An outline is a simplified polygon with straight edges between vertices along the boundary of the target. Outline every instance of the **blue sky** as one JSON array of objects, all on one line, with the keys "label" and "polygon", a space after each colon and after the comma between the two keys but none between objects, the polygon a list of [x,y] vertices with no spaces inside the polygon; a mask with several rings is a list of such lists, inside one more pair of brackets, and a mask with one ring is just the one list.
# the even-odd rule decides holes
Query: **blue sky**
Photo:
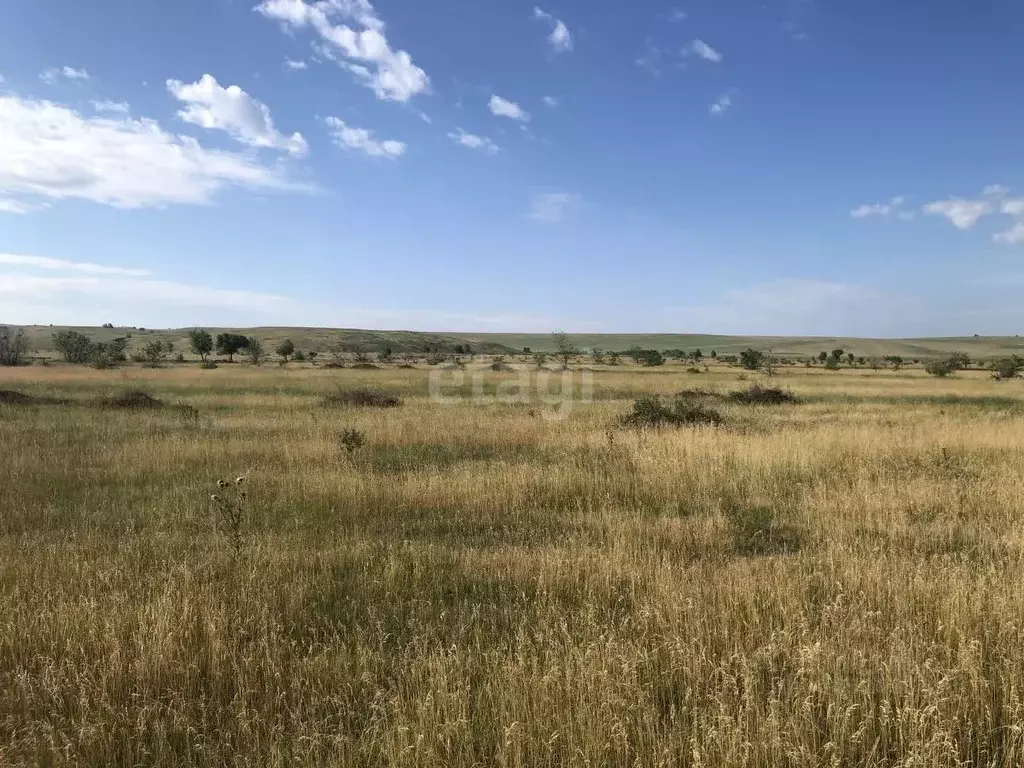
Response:
[{"label": "blue sky", "polygon": [[8,1],[0,20],[0,322],[146,325],[300,325],[488,331],[674,332],[880,336],[1014,334],[1024,327],[1024,308],[1016,298],[1024,282],[1024,175],[1019,160],[1024,114],[1024,47],[1018,44],[1024,5],[1010,0],[961,1],[709,0],[632,4],[598,0],[495,2],[379,0],[179,0],[175,3],[99,0]]}]

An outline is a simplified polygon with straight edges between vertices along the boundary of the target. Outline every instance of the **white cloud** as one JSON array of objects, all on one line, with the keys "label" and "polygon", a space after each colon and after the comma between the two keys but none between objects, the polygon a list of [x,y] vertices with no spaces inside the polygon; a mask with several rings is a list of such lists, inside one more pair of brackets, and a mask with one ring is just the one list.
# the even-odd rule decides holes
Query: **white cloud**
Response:
[{"label": "white cloud", "polygon": [[573,39],[570,31],[563,21],[544,11],[538,7],[534,7],[534,18],[550,22],[553,26],[552,32],[547,39],[552,49],[556,53],[561,53],[571,51],[573,47]]},{"label": "white cloud", "polygon": [[123,114],[128,114],[130,111],[130,106],[125,102],[116,102],[108,100],[93,100],[90,102],[94,110],[101,112],[107,112]]},{"label": "white cloud", "polygon": [[462,146],[472,149],[479,149],[489,154],[494,154],[499,151],[499,147],[489,138],[475,135],[466,132],[462,129],[458,127],[457,132],[452,132],[448,134],[449,138]]},{"label": "white cloud", "polygon": [[560,101],[557,97],[551,96],[544,96],[542,100],[544,103],[550,107],[559,107]]},{"label": "white cloud", "polygon": [[156,121],[123,117],[85,117],[67,107],[47,101],[26,100],[13,96],[0,96],[0,134],[3,138],[3,150],[0,154],[0,197],[20,204],[45,199],[82,199],[123,208],[160,207],[175,203],[208,204],[215,194],[231,186],[258,189],[296,190],[302,188],[288,179],[280,169],[267,167],[246,155],[204,148],[196,140],[165,132]]},{"label": "white cloud", "polygon": [[50,207],[50,203],[40,203],[42,204],[29,203],[17,200],[0,198],[0,213],[18,215],[22,215],[39,211],[44,209]]},{"label": "white cloud", "polygon": [[[414,64],[410,55],[403,50],[393,51],[384,33],[385,26],[368,0],[323,0],[311,4],[301,0],[264,0],[254,9],[265,17],[279,21],[286,27],[298,29],[310,27],[318,34],[324,43],[318,50],[331,58],[337,53],[350,61],[338,62],[365,85],[373,89],[381,100],[404,102],[429,89],[429,78],[423,70]],[[335,18],[354,24],[334,23]]]},{"label": "white cloud", "polygon": [[500,116],[525,122],[530,120],[530,115],[525,111],[516,103],[507,100],[496,95],[492,95],[489,102],[490,111],[496,116]]},{"label": "white cloud", "polygon": [[534,196],[530,203],[528,218],[542,223],[555,224],[562,222],[572,210],[578,207],[581,201],[578,195],[567,193],[542,193]]},{"label": "white cloud", "polygon": [[950,200],[934,202],[924,205],[922,209],[924,213],[943,216],[958,229],[965,230],[971,229],[981,218],[992,213],[993,209],[991,203],[985,200],[950,199]]},{"label": "white cloud", "polygon": [[303,70],[307,69],[308,65],[306,61],[302,60],[294,60],[290,58],[285,58],[285,65],[288,69],[295,70]]},{"label": "white cloud", "polygon": [[691,44],[691,50],[703,59],[716,63],[720,63],[723,58],[719,52],[702,40],[696,39]]},{"label": "white cloud", "polygon": [[995,234],[993,238],[995,242],[1012,245],[1024,244],[1024,221],[1018,219],[1009,230]]},{"label": "white cloud", "polygon": [[688,13],[680,8],[671,8],[667,16],[669,23],[678,23],[688,19]]},{"label": "white cloud", "polygon": [[54,83],[62,77],[69,80],[89,80],[91,75],[84,69],[77,69],[69,66],[65,66],[61,68],[51,68],[46,70],[40,74],[40,79],[48,83]]},{"label": "white cloud", "polygon": [[101,275],[145,276],[151,274],[149,270],[132,268],[113,267],[84,262],[76,262],[54,258],[20,254],[0,253],[0,265],[28,267],[49,270],[56,270],[78,272]]},{"label": "white cloud", "polygon": [[167,80],[166,85],[171,94],[186,106],[176,114],[184,121],[208,129],[225,131],[236,140],[248,146],[283,150],[296,157],[304,157],[308,151],[308,144],[300,133],[296,132],[287,138],[276,130],[268,107],[235,85],[224,88],[210,74],[204,74],[197,82],[188,84],[172,79]]},{"label": "white cloud", "polygon": [[329,117],[324,120],[331,130],[332,136],[336,144],[344,148],[359,150],[368,155],[378,157],[398,158],[405,152],[406,143],[395,140],[388,140],[380,141],[374,138],[372,132],[366,129],[356,128],[349,126],[341,119],[334,117]]},{"label": "white cloud", "polygon": [[733,102],[731,94],[723,94],[708,108],[711,115],[721,115],[732,106]]},{"label": "white cloud", "polygon": [[1013,216],[1024,216],[1024,198],[1007,199],[1003,201],[1000,209],[1002,213]]},{"label": "white cloud", "polygon": [[901,210],[906,201],[906,197],[901,195],[891,198],[887,203],[864,204],[855,208],[850,211],[850,216],[854,218],[861,219],[877,216],[878,217],[887,217],[891,215],[895,215],[902,219],[906,220],[913,217],[913,213],[908,211]]}]

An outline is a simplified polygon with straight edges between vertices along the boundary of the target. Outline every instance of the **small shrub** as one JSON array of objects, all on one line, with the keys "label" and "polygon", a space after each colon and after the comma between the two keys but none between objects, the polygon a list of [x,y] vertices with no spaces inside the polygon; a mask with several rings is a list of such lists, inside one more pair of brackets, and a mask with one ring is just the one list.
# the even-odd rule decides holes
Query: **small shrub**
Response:
[{"label": "small shrub", "polygon": [[497,360],[490,365],[490,370],[497,372],[508,372],[513,370],[509,365],[502,361],[497,361]]},{"label": "small shrub", "polygon": [[415,370],[416,366],[409,363],[403,363],[398,366],[399,369]]},{"label": "small shrub", "polygon": [[438,354],[430,354],[426,359],[426,364],[433,366],[439,365],[445,362],[446,359],[444,355]]},{"label": "small shrub", "polygon": [[677,398],[671,406],[667,405],[657,396],[643,396],[635,400],[632,411],[621,418],[620,422],[622,426],[638,428],[658,428],[670,426],[678,427],[685,426],[716,426],[725,421],[718,411],[699,403],[690,402]]},{"label": "small shrub", "polygon": [[701,374],[705,372],[698,368],[692,366],[687,368],[685,372],[689,374]]},{"label": "small shrub", "polygon": [[795,404],[799,402],[799,398],[790,391],[775,387],[766,387],[756,384],[747,389],[734,391],[727,396],[730,400],[737,403],[747,405],[768,405]]},{"label": "small shrub", "polygon": [[1024,359],[1014,354],[1013,356],[1000,359],[993,362],[991,366],[993,378],[999,381],[1012,379],[1016,378],[1024,367]]},{"label": "small shrub", "polygon": [[215,362],[208,360],[201,362],[199,367],[204,370],[211,370],[216,369],[219,367]]},{"label": "small shrub", "polygon": [[755,371],[763,367],[765,360],[765,353],[761,351],[749,348],[740,353],[739,359],[741,364],[745,369]]},{"label": "small shrub", "polygon": [[358,388],[346,390],[340,390],[324,397],[321,404],[328,407],[365,407],[388,408],[397,407],[402,404],[401,398],[395,393],[375,388]]},{"label": "small shrub", "polygon": [[129,390],[119,394],[100,398],[97,403],[100,407],[120,409],[155,409],[164,407],[163,402],[146,392],[139,390]]},{"label": "small shrub", "polygon": [[345,368],[345,363],[341,362],[332,361],[327,363],[322,366],[324,369],[333,370],[341,369]]},{"label": "small shrub", "polygon": [[780,520],[774,509],[766,506],[753,506],[731,505],[725,511],[729,534],[734,551],[743,555],[783,555],[796,553],[802,548],[804,541],[804,534],[799,528]]},{"label": "small shrub", "polygon": [[195,407],[187,403],[179,402],[174,406],[175,412],[182,422],[188,426],[198,426],[201,422],[201,415],[199,410]]},{"label": "small shrub", "polygon": [[359,370],[380,370],[379,366],[373,363],[367,362],[355,362],[351,367],[352,369]]},{"label": "small shrub", "polygon": [[0,366],[20,366],[27,363],[27,356],[28,346],[23,329],[10,329],[5,326],[0,326]]},{"label": "small shrub", "polygon": [[345,428],[339,437],[339,441],[344,451],[350,456],[366,445],[367,440],[365,434],[359,430],[354,428]]},{"label": "small shrub", "polygon": [[930,374],[939,378],[943,378],[953,374],[956,370],[954,363],[950,360],[936,360],[928,362],[925,366],[925,371]]},{"label": "small shrub", "polygon": [[32,395],[12,390],[0,390],[0,405],[19,405],[23,406],[40,405],[49,405],[66,404],[65,400],[41,396]]}]

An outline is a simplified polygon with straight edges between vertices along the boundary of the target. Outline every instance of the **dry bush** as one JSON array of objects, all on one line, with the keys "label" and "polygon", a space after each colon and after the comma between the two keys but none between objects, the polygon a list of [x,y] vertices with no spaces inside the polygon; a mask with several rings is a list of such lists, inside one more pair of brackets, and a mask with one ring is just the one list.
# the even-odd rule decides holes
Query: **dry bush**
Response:
[{"label": "dry bush", "polygon": [[361,387],[350,389],[343,389],[327,395],[322,399],[321,404],[327,407],[356,407],[393,408],[402,405],[402,398],[396,393],[373,387]]},{"label": "dry bush", "polygon": [[118,409],[155,409],[164,407],[163,402],[147,392],[139,390],[129,390],[121,393],[101,397],[94,401],[96,405],[103,408]]},{"label": "dry bush", "polygon": [[770,405],[793,404],[799,403],[799,398],[791,391],[775,387],[769,387],[756,384],[744,390],[737,390],[729,393],[728,399],[733,402],[745,405]]},{"label": "dry bush", "polygon": [[640,428],[651,428],[693,426],[718,426],[725,420],[720,413],[714,409],[697,402],[690,402],[684,399],[677,399],[670,405],[666,405],[658,396],[645,396],[636,399],[630,412],[620,417],[620,424],[627,427]]}]

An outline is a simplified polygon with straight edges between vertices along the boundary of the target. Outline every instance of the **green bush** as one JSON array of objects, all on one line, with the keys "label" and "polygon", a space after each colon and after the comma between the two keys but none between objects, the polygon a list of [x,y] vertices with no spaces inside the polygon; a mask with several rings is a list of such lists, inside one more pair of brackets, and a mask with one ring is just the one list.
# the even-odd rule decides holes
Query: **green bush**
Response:
[{"label": "green bush", "polygon": [[724,422],[722,415],[717,411],[701,403],[678,398],[670,405],[665,404],[659,397],[652,395],[636,398],[632,411],[621,417],[620,424],[625,427],[642,428],[651,428],[691,426],[717,426]]},{"label": "green bush", "polygon": [[346,390],[340,390],[324,397],[321,404],[328,407],[343,406],[389,408],[401,406],[402,402],[400,396],[395,393],[375,388],[364,387]]}]

